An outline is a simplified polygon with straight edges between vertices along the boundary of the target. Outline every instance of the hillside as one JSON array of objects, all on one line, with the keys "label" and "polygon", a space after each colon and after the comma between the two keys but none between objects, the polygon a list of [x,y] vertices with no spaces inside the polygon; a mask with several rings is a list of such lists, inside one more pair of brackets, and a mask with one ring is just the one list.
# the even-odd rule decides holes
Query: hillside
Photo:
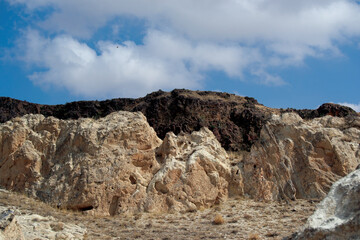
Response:
[{"label": "hillside", "polygon": [[102,101],[85,101],[73,102],[62,105],[44,105],[31,103],[5,97],[0,97],[0,122],[4,122],[16,117],[22,116],[29,113],[37,114],[41,114],[45,116],[53,116],[60,119],[75,119],[88,117],[97,118],[104,117],[112,112],[121,110],[133,112],[140,111],[145,115],[151,127],[153,127],[159,137],[163,139],[167,132],[171,131],[177,134],[182,131],[188,133],[199,130],[203,127],[209,128],[214,134],[221,144],[226,150],[237,151],[245,150],[249,152],[251,147],[259,137],[261,128],[269,119],[272,113],[291,112],[297,112],[303,119],[311,119],[328,115],[343,117],[349,115],[356,115],[355,111],[347,107],[329,103],[321,105],[317,110],[275,109],[266,107],[259,103],[254,98],[237,96],[237,95],[225,93],[204,91],[194,91],[177,89],[170,92],[164,92],[160,90],[138,99],[120,98]]}]

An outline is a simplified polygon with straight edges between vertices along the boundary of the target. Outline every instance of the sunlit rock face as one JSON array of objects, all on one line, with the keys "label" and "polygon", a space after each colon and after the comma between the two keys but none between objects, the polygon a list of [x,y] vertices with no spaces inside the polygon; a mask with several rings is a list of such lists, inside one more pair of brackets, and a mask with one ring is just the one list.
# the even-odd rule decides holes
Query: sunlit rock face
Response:
[{"label": "sunlit rock face", "polygon": [[306,224],[301,231],[292,235],[288,240],[298,240],[307,239],[311,240],[324,239],[360,239],[360,170],[356,170],[338,181],[332,186],[330,191],[326,197],[317,207],[316,211],[308,220]]},{"label": "sunlit rock face", "polygon": [[98,120],[89,118],[76,120],[61,120],[51,117],[45,118],[41,115],[29,115],[9,121],[1,125],[0,144],[0,185],[8,189],[23,192],[60,207],[86,211],[92,211],[103,214],[116,214],[120,205],[122,211],[137,209],[146,195],[146,188],[153,175],[160,167],[155,157],[155,149],[162,143],[154,131],[148,124],[145,117],[140,113],[117,112]]},{"label": "sunlit rock face", "polygon": [[174,212],[193,211],[202,207],[209,207],[227,200],[229,196],[247,196],[260,200],[273,200],[303,198],[323,198],[329,190],[332,183],[353,170],[360,162],[360,124],[359,117],[350,116],[345,118],[327,116],[310,120],[304,120],[295,113],[286,113],[275,115],[262,127],[259,138],[251,148],[250,152],[227,153],[221,146],[213,132],[206,128],[190,133],[168,133],[163,141],[158,138],[143,114],[120,111],[99,119],[85,118],[74,120],[62,120],[52,117],[45,118],[41,115],[28,115],[0,124],[0,185],[6,189],[22,192],[58,207],[77,210],[97,215],[114,215],[129,212]]},{"label": "sunlit rock face", "polygon": [[228,162],[228,156],[211,131],[205,128],[197,132],[176,136],[172,133],[168,134],[163,144],[141,113],[117,112],[97,120],[89,118],[74,120],[60,120],[52,117],[46,118],[41,115],[27,115],[0,125],[0,141],[1,145],[0,156],[0,185],[11,190],[23,192],[56,206],[103,215],[113,215],[125,212],[150,211],[190,211],[202,206],[208,207],[227,199],[229,181],[236,182],[231,180],[231,169]]},{"label": "sunlit rock face", "polygon": [[259,140],[252,146],[250,154],[240,163],[242,170],[244,182],[244,191],[252,197],[265,200],[307,198],[323,198],[329,190],[332,184],[337,180],[356,168],[360,161],[360,121],[359,117],[338,118],[338,117],[327,116],[306,121],[301,118],[295,113],[286,113],[279,116],[274,114],[270,121],[262,128]]},{"label": "sunlit rock face", "polygon": [[212,132],[205,127],[199,131],[188,134],[182,133],[177,136],[171,132],[166,135],[163,143],[157,151],[157,154],[162,165],[161,169],[155,174],[148,188],[148,200],[146,206],[148,211],[153,211],[159,209],[168,209],[172,211],[188,211],[195,210],[201,206],[208,207],[227,200],[229,184],[235,184],[231,182],[231,170],[227,153],[221,146]]}]

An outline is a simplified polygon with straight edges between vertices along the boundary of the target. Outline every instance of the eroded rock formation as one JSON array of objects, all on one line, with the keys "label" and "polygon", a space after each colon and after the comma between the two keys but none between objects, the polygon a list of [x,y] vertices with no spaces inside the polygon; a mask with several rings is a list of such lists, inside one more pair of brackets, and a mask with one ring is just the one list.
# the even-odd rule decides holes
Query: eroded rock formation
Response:
[{"label": "eroded rock formation", "polygon": [[45,217],[35,214],[23,212],[20,213],[17,209],[11,208],[0,207],[0,240],[16,240],[39,239],[50,239],[59,240],[72,239],[76,239],[80,240],[85,239],[86,229],[80,227],[74,224],[61,222],[56,219],[52,217]]},{"label": "eroded rock formation", "polygon": [[209,128],[214,134],[225,150],[236,151],[250,151],[251,146],[256,142],[259,137],[261,128],[274,113],[278,114],[282,112],[297,112],[303,119],[311,119],[328,115],[343,117],[351,115],[358,115],[355,111],[348,107],[329,103],[321,105],[317,110],[274,109],[266,107],[258,103],[254,98],[248,97],[243,97],[227,93],[203,91],[193,91],[181,89],[176,89],[170,92],[159,91],[149,94],[143,98],[133,99],[115,99],[103,101],[85,101],[73,102],[62,105],[43,105],[30,103],[9,98],[0,97],[0,122],[4,122],[13,118],[29,114],[41,114],[45,116],[53,116],[60,119],[74,119],[90,117],[95,118],[104,117],[113,112],[120,110],[134,112],[141,111],[146,117],[149,123],[154,129],[159,137],[163,139],[167,133],[171,131],[177,134],[182,131],[188,133],[199,130],[203,127]]},{"label": "eroded rock formation", "polygon": [[327,116],[310,120],[304,120],[295,113],[285,113],[280,116],[275,114],[262,129],[259,140],[252,147],[250,154],[240,163],[243,174],[245,191],[248,194],[258,199],[272,200],[276,199],[313,198],[321,199],[325,196],[334,182],[355,169],[360,162],[360,117],[355,117],[339,118],[337,117]]},{"label": "eroded rock formation", "polygon": [[171,132],[167,134],[162,145],[157,149],[157,154],[162,165],[161,169],[155,174],[148,187],[148,198],[146,207],[148,211],[159,209],[168,209],[176,212],[180,211],[195,210],[201,207],[209,207],[226,200],[228,195],[229,184],[236,185],[240,190],[242,187],[242,181],[232,181],[232,174],[227,153],[221,146],[211,131],[204,127],[200,131],[189,134],[182,133],[177,136]]},{"label": "eroded rock formation", "polygon": [[57,206],[79,210],[91,210],[101,213],[115,214],[120,204],[123,211],[138,209],[140,203],[146,195],[146,188],[153,175],[160,167],[155,157],[154,149],[160,145],[161,141],[141,113],[119,112],[98,120],[88,118],[76,120],[60,120],[52,117],[46,118],[41,115],[27,115],[1,125],[0,138],[0,184],[10,190],[21,191]]},{"label": "eroded rock formation", "polygon": [[236,180],[231,182],[231,171],[227,154],[210,130],[204,128],[198,132],[176,136],[172,132],[167,135],[163,144],[146,120],[142,113],[116,112],[98,120],[89,118],[76,120],[60,120],[52,117],[46,118],[41,115],[28,115],[0,125],[0,185],[11,190],[23,192],[59,207],[91,212],[95,214],[114,215],[123,212],[150,211],[186,211],[193,210],[201,206],[211,206],[227,199],[229,183],[236,184]]},{"label": "eroded rock formation", "polygon": [[53,117],[46,118],[41,115],[28,115],[0,124],[0,185],[12,190],[23,192],[60,207],[89,212],[94,214],[111,215],[127,212],[147,211],[151,212],[182,211],[192,211],[202,207],[209,207],[226,200],[230,196],[246,194],[258,200],[273,200],[303,198],[321,198],[325,196],[333,182],[355,169],[360,162],[360,118],[355,116],[341,118],[329,116],[308,120],[304,120],[295,113],[284,113],[280,115],[273,115],[262,128],[258,139],[248,152],[237,153],[236,157],[229,157],[227,153],[221,146],[213,132],[206,128],[191,133],[168,133],[162,142],[153,130],[142,113],[114,112],[102,119],[82,118],[75,120],[60,120]]},{"label": "eroded rock formation", "polygon": [[338,181],[332,186],[330,191],[326,197],[317,207],[316,211],[308,220],[303,229],[299,232],[292,235],[288,240],[303,240],[338,239],[360,239],[360,170],[356,170]]}]

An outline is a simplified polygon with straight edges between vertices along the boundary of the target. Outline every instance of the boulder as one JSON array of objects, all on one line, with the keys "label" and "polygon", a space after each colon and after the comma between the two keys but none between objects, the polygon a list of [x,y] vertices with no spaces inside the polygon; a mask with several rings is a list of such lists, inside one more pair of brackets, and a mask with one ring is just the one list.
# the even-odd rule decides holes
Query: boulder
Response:
[{"label": "boulder", "polygon": [[244,189],[245,193],[257,199],[264,200],[295,199],[295,198],[310,199],[322,199],[326,194],[334,182],[355,169],[360,162],[360,117],[343,118],[327,116],[310,120],[304,120],[295,113],[285,113],[281,115],[273,115],[271,119],[265,124],[261,131],[259,140],[252,146],[251,151],[240,164],[244,181]]},{"label": "boulder", "polygon": [[66,223],[61,222],[56,219],[52,217],[46,217],[26,212],[21,213],[17,210],[10,207],[0,207],[0,240],[14,240],[37,239],[47,239],[62,240],[79,239],[77,240],[85,239],[87,230],[74,224]]},{"label": "boulder", "polygon": [[24,236],[18,223],[16,218],[15,217],[16,213],[14,209],[0,207],[0,240],[6,240],[10,239],[17,240],[25,240]]},{"label": "boulder", "polygon": [[[162,165],[161,169],[155,174],[148,187],[148,195],[146,205],[146,211],[158,211],[164,209],[175,212],[182,211],[192,211],[202,207],[208,207],[226,200],[228,196],[228,191],[232,173],[227,153],[221,146],[212,132],[206,128],[202,128],[201,130],[190,134],[182,133],[177,136],[171,132],[167,134],[162,145],[158,148],[157,153],[158,158]],[[239,188],[242,182],[238,180]]]},{"label": "boulder", "polygon": [[61,120],[51,117],[46,118],[41,115],[28,115],[0,125],[0,185],[7,189],[26,193],[58,207],[90,212],[95,214],[112,215],[119,211],[128,211],[137,210],[145,196],[148,183],[160,167],[155,157],[154,149],[160,145],[161,141],[141,113],[117,112],[97,120],[89,118],[76,120]]},{"label": "boulder", "polygon": [[316,240],[325,239],[329,240],[344,239],[360,239],[360,170],[356,170],[333,184],[330,191],[326,197],[317,207],[316,211],[308,220],[302,230],[285,239],[292,240]]}]

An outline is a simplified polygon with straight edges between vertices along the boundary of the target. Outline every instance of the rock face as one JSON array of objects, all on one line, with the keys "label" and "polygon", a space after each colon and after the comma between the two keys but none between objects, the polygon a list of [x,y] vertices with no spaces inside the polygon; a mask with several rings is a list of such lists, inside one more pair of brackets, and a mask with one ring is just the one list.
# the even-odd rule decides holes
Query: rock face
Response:
[{"label": "rock face", "polygon": [[161,141],[152,128],[148,124],[145,117],[140,113],[119,112],[111,114],[105,118],[97,120],[90,119],[68,120],[59,120],[53,117],[45,118],[41,115],[27,115],[1,125],[0,140],[0,184],[8,189],[23,192],[58,206],[78,210],[114,214],[119,206],[125,211],[139,208],[138,204],[146,196],[146,188],[153,175],[160,167],[155,157],[154,149],[160,145]]},{"label": "rock face", "polygon": [[280,116],[274,114],[271,120],[265,124],[261,131],[259,141],[252,146],[250,154],[239,164],[242,171],[244,182],[244,192],[258,199],[271,200],[277,199],[312,198],[322,199],[329,190],[333,182],[344,176],[355,169],[360,162],[360,117],[355,117],[339,118],[337,117],[327,116],[306,121],[301,118],[295,113],[285,113]]},{"label": "rock face", "polygon": [[44,217],[36,214],[26,213],[20,213],[18,210],[9,208],[1,207],[0,205],[0,240],[15,240],[38,239],[44,239],[65,240],[76,239],[80,240],[85,238],[86,230],[76,225],[67,223],[67,224],[60,222],[52,217]]},{"label": "rock face", "polygon": [[293,234],[288,240],[299,240],[303,239],[312,240],[328,239],[326,240],[347,239],[360,239],[360,170],[356,170],[338,181],[332,186],[330,191],[326,198],[318,205],[316,211],[308,220],[303,230],[298,233]]},{"label": "rock face", "polygon": [[[226,200],[228,196],[229,183],[234,185],[236,182],[230,182],[232,174],[227,153],[220,145],[211,131],[203,127],[200,131],[189,134],[182,133],[177,136],[171,132],[166,135],[163,143],[157,151],[160,161],[163,165],[151,181],[148,188],[149,195],[146,207],[148,211],[159,209],[168,209],[175,212],[181,211],[194,210],[202,206],[208,207]],[[238,181],[239,187],[241,187],[241,181]]]},{"label": "rock face", "polygon": [[46,118],[41,115],[26,115],[0,125],[0,185],[11,190],[23,192],[59,207],[83,211],[94,214],[111,215],[127,212],[147,211],[151,212],[192,211],[202,207],[208,207],[226,200],[230,196],[246,194],[258,200],[271,200],[305,198],[323,198],[329,190],[332,183],[356,168],[360,161],[360,118],[352,116],[342,118],[327,116],[310,120],[304,120],[295,113],[284,113],[280,115],[273,115],[260,132],[259,139],[251,148],[250,152],[243,152],[239,158],[230,158],[217,140],[213,132],[206,128],[190,133],[181,133],[177,135],[171,132],[166,135],[163,141],[158,138],[154,130],[150,127],[142,113],[115,112],[103,118],[97,119],[60,120],[53,117]]},{"label": "rock face", "polygon": [[2,207],[0,207],[0,240],[5,240],[9,239],[18,240],[25,240],[24,236],[18,223],[16,218],[15,217],[15,211],[11,209],[5,209]]},{"label": "rock face", "polygon": [[150,211],[188,211],[203,206],[209,206],[227,199],[229,183],[233,186],[241,183],[232,180],[228,156],[211,131],[203,129],[198,132],[176,136],[171,132],[167,135],[163,144],[141,113],[116,112],[100,119],[60,120],[52,117],[46,118],[41,115],[28,115],[0,125],[0,185],[10,190],[24,192],[61,208],[66,208],[104,215],[113,215],[123,212]]},{"label": "rock face", "polygon": [[81,117],[90,117],[95,118],[104,117],[113,112],[120,110],[134,112],[141,111],[146,117],[149,123],[154,129],[159,137],[163,140],[167,133],[171,131],[177,134],[182,131],[188,133],[199,130],[203,127],[209,128],[214,134],[223,147],[227,150],[236,151],[244,150],[249,151],[252,145],[256,142],[259,137],[261,128],[267,121],[273,113],[277,113],[290,111],[299,113],[304,119],[311,119],[328,115],[343,117],[350,115],[356,115],[356,112],[350,108],[334,104],[324,104],[315,110],[297,110],[291,109],[281,110],[268,108],[258,103],[255,99],[248,97],[242,97],[232,94],[216,92],[183,90],[177,89],[170,92],[166,92],[160,91],[152,93],[142,98],[134,99],[115,99],[103,101],[84,101],[68,103],[64,105],[46,105],[34,104],[9,98],[0,98],[0,122],[4,122],[16,117],[22,116],[26,114],[41,114],[45,116],[53,116],[60,119],[77,119]]}]

